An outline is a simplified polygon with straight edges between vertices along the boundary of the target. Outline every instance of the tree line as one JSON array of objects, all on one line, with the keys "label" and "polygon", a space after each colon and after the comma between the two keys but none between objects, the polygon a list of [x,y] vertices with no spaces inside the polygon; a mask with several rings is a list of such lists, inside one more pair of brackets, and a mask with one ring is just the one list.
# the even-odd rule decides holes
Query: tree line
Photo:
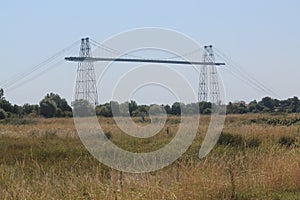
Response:
[{"label": "tree line", "polygon": [[0,89],[0,119],[10,118],[23,117],[38,117],[40,116],[48,118],[57,117],[72,117],[72,107],[67,103],[66,99],[62,98],[57,94],[51,93],[47,94],[39,103],[40,104],[29,104],[27,103],[22,106],[21,106],[14,104],[14,105],[9,102],[9,101],[5,99],[3,89]]},{"label": "tree line", "polygon": [[[73,115],[72,109],[79,111],[79,116],[88,116],[95,112],[97,116],[109,117],[116,116],[143,116],[151,114],[156,115],[156,114],[179,115],[183,112],[186,114],[210,114],[212,111],[213,104],[209,102],[203,102],[184,104],[185,103],[176,102],[171,105],[165,104],[167,105],[139,105],[134,101],[119,103],[115,101],[95,106],[90,104],[84,100],[75,100],[70,106],[65,98],[61,98],[58,94],[52,93],[47,94],[38,104],[25,104],[21,106],[14,104],[14,105],[5,99],[3,89],[0,89],[0,119],[20,117],[39,117],[39,116],[47,118],[60,117],[72,117]],[[280,100],[269,97],[265,97],[258,101],[254,100],[247,104],[243,101],[234,103],[230,102],[226,105],[226,114],[264,113],[300,113],[300,101],[297,97],[289,98],[285,100]]]}]

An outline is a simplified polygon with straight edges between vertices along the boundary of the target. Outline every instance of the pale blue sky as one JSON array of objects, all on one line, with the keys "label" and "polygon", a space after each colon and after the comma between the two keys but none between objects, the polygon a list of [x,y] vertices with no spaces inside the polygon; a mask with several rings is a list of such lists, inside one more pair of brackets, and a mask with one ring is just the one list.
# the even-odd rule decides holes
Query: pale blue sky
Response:
[{"label": "pale blue sky", "polygon": [[[88,36],[100,42],[111,36],[123,31],[135,28],[148,27],[159,27],[171,29],[181,32],[193,38],[201,45],[212,44],[243,67],[257,79],[274,90],[278,94],[277,98],[282,99],[296,95],[300,97],[300,90],[298,82],[300,73],[300,28],[299,24],[300,14],[300,2],[296,0],[279,1],[274,0],[258,1],[172,1],[79,1],[12,1],[1,1],[0,12],[0,22],[1,26],[0,39],[1,46],[0,50],[1,64],[0,82],[11,77],[16,73],[23,71],[42,61],[46,58],[82,37]],[[55,92],[71,101],[76,71],[76,64],[67,63],[52,70],[47,74],[23,85],[12,91],[7,91],[6,98],[14,103],[23,104],[27,102],[32,103],[38,103],[47,92]],[[269,94],[264,94],[255,90],[224,70],[220,70],[225,86],[228,101],[258,99]]]}]

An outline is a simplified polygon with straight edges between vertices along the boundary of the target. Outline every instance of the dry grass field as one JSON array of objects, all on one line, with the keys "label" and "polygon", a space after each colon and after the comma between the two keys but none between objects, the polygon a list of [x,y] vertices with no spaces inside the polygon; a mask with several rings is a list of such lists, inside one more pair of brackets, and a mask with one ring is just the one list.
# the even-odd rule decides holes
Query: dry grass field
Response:
[{"label": "dry grass field", "polygon": [[[248,115],[228,115],[222,135],[218,143],[212,151],[206,158],[201,160],[197,157],[209,120],[208,116],[201,117],[199,130],[194,142],[185,154],[177,161],[170,166],[155,172],[140,174],[122,173],[111,169],[95,160],[86,150],[79,139],[72,119],[24,119],[0,121],[0,199],[148,199],[239,199],[243,200],[258,199],[268,199],[272,200],[287,199],[300,199],[300,115],[262,115],[250,114]],[[162,131],[152,138],[144,139],[134,139],[122,133],[111,118],[100,118],[99,121],[105,132],[116,145],[128,150],[141,152],[159,148],[168,143],[174,135],[180,123],[180,118],[170,117]],[[138,117],[135,122],[140,123]]]}]

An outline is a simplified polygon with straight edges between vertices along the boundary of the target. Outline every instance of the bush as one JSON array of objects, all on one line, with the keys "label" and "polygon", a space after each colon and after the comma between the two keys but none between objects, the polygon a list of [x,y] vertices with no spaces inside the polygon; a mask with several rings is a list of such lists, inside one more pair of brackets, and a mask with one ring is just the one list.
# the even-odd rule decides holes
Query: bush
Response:
[{"label": "bush", "polygon": [[45,117],[48,118],[55,117],[57,109],[57,107],[56,103],[52,100],[48,98],[43,99],[40,103],[40,114]]},{"label": "bush", "polygon": [[0,120],[3,119],[7,118],[8,114],[1,108],[0,109]]},{"label": "bush", "polygon": [[242,136],[238,135],[236,135],[228,133],[222,133],[218,141],[218,144],[223,145],[236,146],[240,146],[244,145],[244,138]]},{"label": "bush", "polygon": [[95,111],[94,107],[89,101],[81,99],[77,100],[76,99],[73,103],[72,101],[72,105],[74,109],[73,112],[73,116],[76,117],[84,117],[93,116],[95,115]]},{"label": "bush", "polygon": [[181,120],[180,119],[172,118],[167,118],[166,121],[166,123],[173,124],[180,124],[181,122]]},{"label": "bush", "polygon": [[70,111],[65,111],[64,113],[65,117],[73,117],[73,113]]},{"label": "bush", "polygon": [[297,146],[296,143],[297,142],[295,137],[287,136],[282,136],[281,138],[280,136],[278,143],[283,146],[292,147]]},{"label": "bush", "polygon": [[57,108],[56,113],[56,117],[65,117],[64,112],[59,108]]},{"label": "bush", "polygon": [[211,114],[212,110],[211,112],[211,108],[206,108],[203,112],[203,114]]},{"label": "bush", "polygon": [[259,147],[261,143],[261,140],[258,138],[252,138],[246,141],[246,147],[253,148]]},{"label": "bush", "polygon": [[29,118],[38,118],[40,116],[36,113],[31,113],[26,116]]},{"label": "bush", "polygon": [[1,121],[1,124],[5,124],[18,125],[36,124],[37,122],[37,121],[32,119],[18,118],[6,118],[6,119]]}]

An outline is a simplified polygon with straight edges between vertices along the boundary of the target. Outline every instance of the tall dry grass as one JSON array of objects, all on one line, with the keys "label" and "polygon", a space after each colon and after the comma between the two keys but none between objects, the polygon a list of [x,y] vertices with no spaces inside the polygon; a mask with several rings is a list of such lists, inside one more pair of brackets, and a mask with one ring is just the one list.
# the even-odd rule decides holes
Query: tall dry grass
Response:
[{"label": "tall dry grass", "polygon": [[[170,166],[156,172],[141,174],[122,173],[111,169],[101,164],[88,153],[78,138],[72,119],[33,119],[33,122],[24,123],[19,125],[0,122],[0,199],[7,199],[157,199],[300,199],[300,149],[297,145],[291,146],[285,146],[277,143],[282,136],[299,137],[299,124],[285,125],[271,125],[263,120],[252,122],[260,118],[275,119],[292,119],[299,116],[295,115],[280,116],[262,115],[232,115],[227,117],[223,133],[242,136],[246,144],[251,139],[256,138],[261,142],[259,146],[249,147],[245,145],[217,145],[205,159],[199,160],[197,155],[209,121],[208,117],[204,116],[200,124],[199,131],[194,142],[185,154],[177,161]],[[154,139],[147,142],[136,140],[133,145],[131,138],[124,136],[112,119],[102,118],[98,120],[105,131],[111,133],[111,140],[119,145],[132,150],[136,148],[143,150],[143,146],[168,143],[176,133],[179,124],[177,117],[171,117],[165,127]],[[135,119],[138,124],[140,119]]]}]

